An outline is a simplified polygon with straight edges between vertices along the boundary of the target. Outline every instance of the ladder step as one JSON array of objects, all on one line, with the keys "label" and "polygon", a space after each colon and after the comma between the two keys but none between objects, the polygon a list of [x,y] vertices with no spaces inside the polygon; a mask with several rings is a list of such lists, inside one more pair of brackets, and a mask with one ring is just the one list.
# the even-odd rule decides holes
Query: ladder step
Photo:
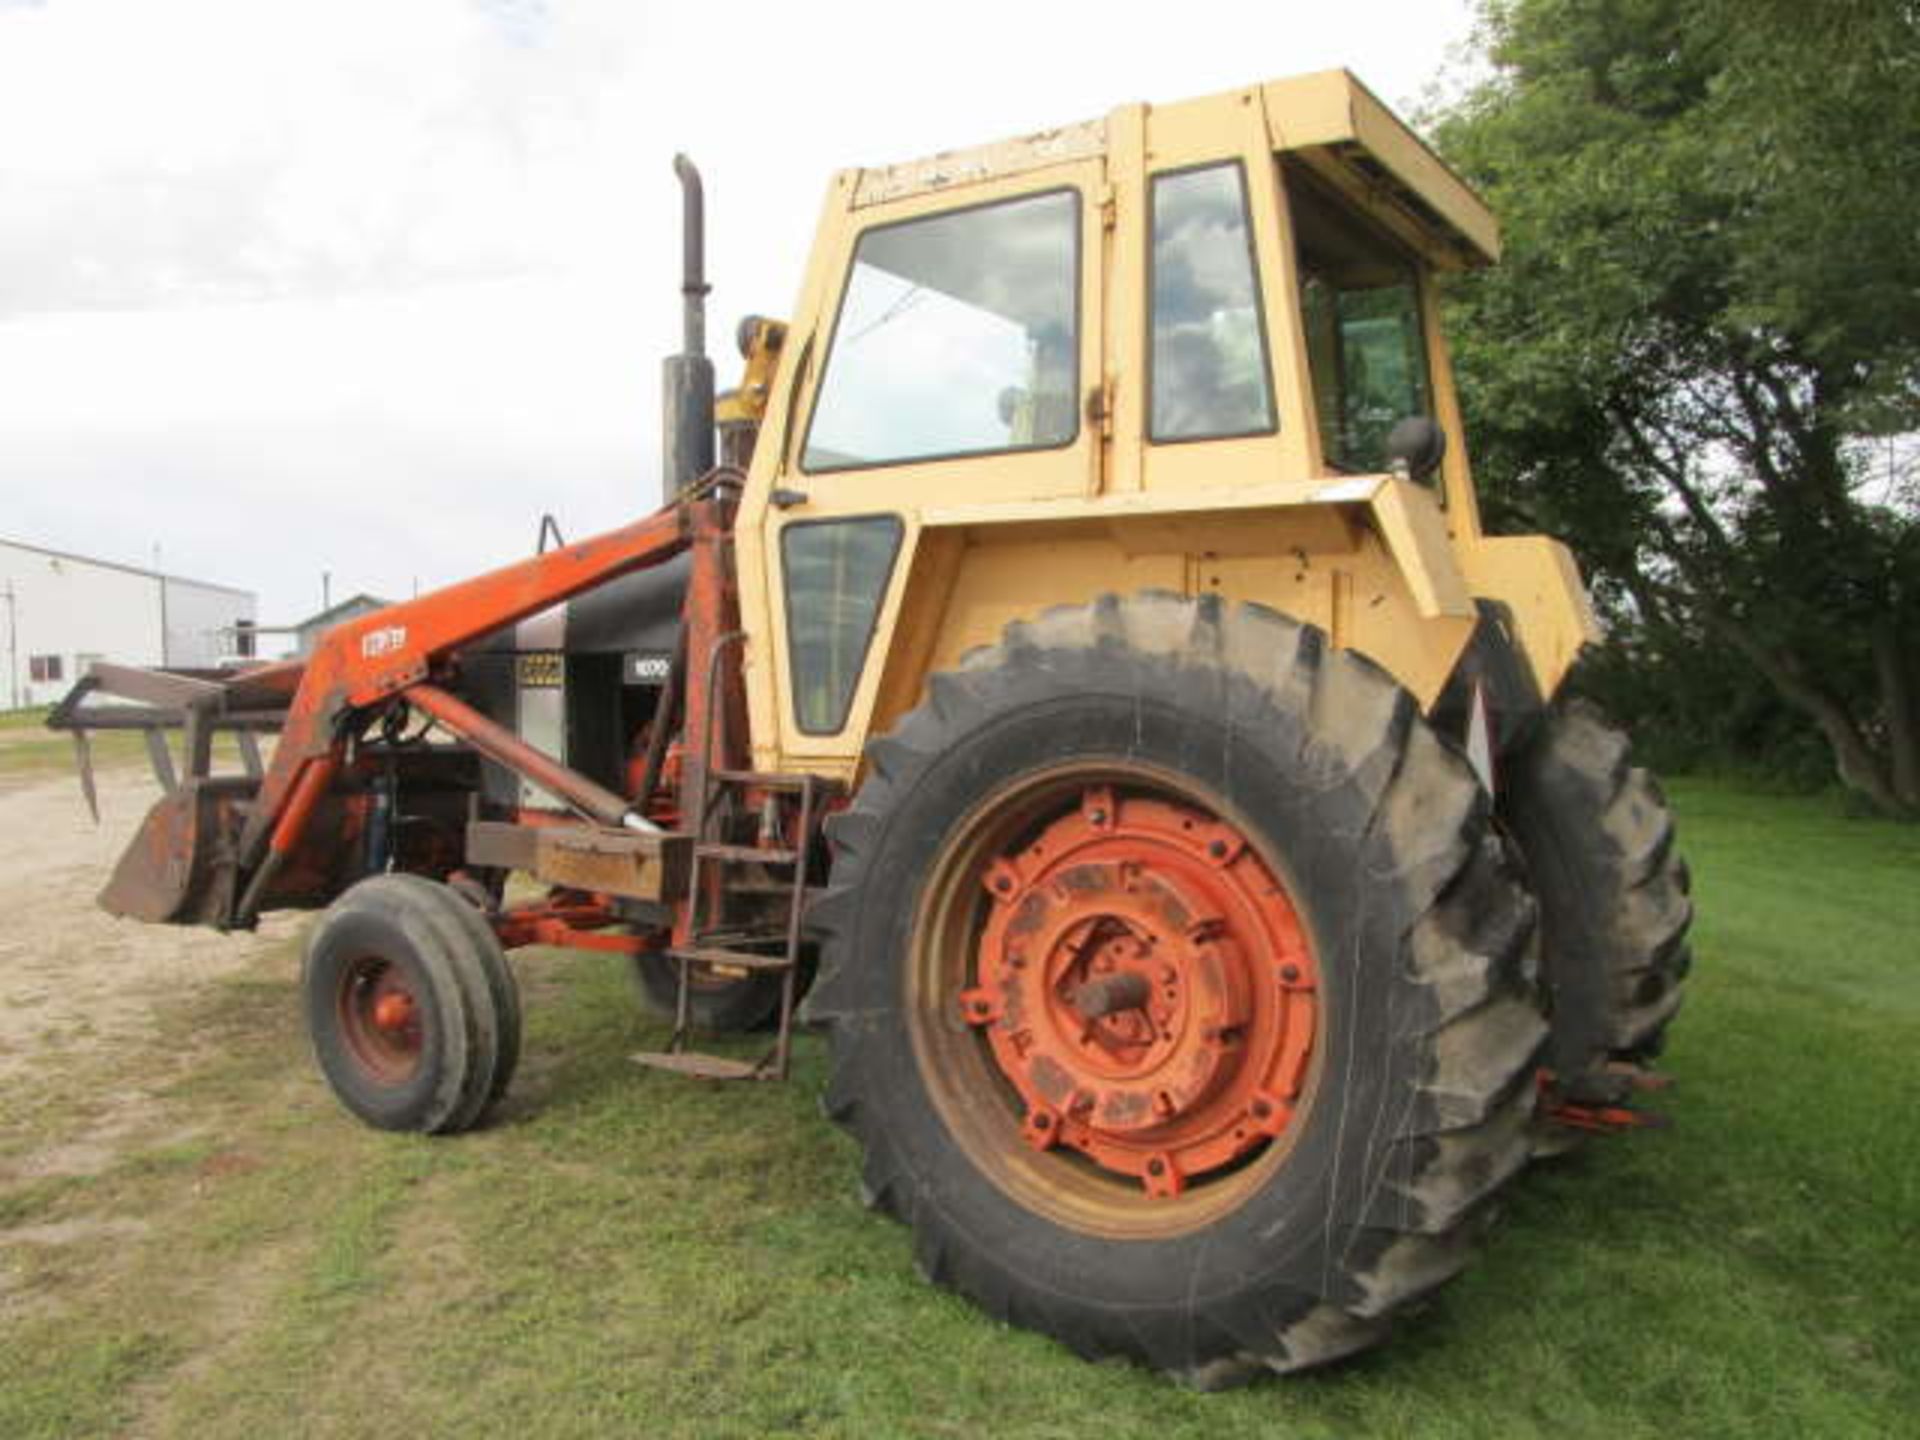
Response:
[{"label": "ladder step", "polygon": [[755,971],[781,971],[791,968],[792,962],[785,954],[772,955],[743,950],[701,946],[671,949],[666,952],[671,959]]},{"label": "ladder step", "polygon": [[754,928],[716,928],[703,930],[693,938],[694,946],[708,948],[753,948],[765,945],[785,946],[787,938],[786,926],[772,928],[764,926]]},{"label": "ladder step", "polygon": [[798,862],[798,853],[791,849],[762,848],[757,846],[728,844],[713,842],[700,842],[695,847],[695,853],[702,858],[732,863],[759,863],[790,866]]},{"label": "ladder step", "polygon": [[717,782],[755,786],[766,789],[798,791],[811,779],[817,789],[824,790],[832,783],[823,777],[787,772],[763,772],[748,770],[731,770],[717,769],[709,773],[709,778]]},{"label": "ladder step", "polygon": [[[726,886],[729,894],[789,897],[794,888],[792,878],[783,876],[729,879]],[[808,887],[807,894],[809,902],[821,893],[824,887]]]},{"label": "ladder step", "polygon": [[760,1061],[751,1061],[691,1052],[639,1052],[630,1057],[636,1064],[701,1079],[718,1080],[757,1080],[771,1075]]}]

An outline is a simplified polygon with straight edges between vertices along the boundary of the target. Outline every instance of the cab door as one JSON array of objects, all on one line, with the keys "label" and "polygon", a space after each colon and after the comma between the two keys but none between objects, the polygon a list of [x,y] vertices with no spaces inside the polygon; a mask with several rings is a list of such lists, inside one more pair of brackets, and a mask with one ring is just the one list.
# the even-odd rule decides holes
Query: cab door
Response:
[{"label": "cab door", "polygon": [[1304,366],[1295,317],[1296,267],[1261,91],[1254,89],[1237,93],[1225,109],[1216,100],[1155,107],[1146,115],[1141,146],[1127,155],[1123,227],[1143,238],[1141,333],[1121,363],[1122,408],[1141,444],[1122,461],[1116,487],[1162,492],[1212,490],[1309,476],[1313,468],[1313,411],[1304,401]]},{"label": "cab door", "polygon": [[[749,676],[758,759],[768,763],[767,737],[777,735],[780,760],[840,762],[817,767],[848,772],[856,764],[920,539],[922,511],[944,505],[1086,496],[1097,486],[1101,438],[1087,401],[1100,384],[1101,161],[1091,159],[842,212],[837,236],[819,258],[818,306],[809,340],[788,340],[796,355],[784,441],[772,465],[758,453],[742,524],[757,524],[768,643],[755,654]],[[755,587],[743,564],[743,599]],[[841,182],[858,198],[859,176]]]}]

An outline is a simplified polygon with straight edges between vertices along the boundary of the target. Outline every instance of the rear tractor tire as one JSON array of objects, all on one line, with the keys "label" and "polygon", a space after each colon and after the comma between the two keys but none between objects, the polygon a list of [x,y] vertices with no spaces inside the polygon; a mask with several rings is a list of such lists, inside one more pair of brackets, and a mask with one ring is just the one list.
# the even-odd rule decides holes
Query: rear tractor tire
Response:
[{"label": "rear tractor tire", "polygon": [[1543,969],[1550,1003],[1551,1031],[1546,1057],[1560,1096],[1576,1103],[1610,1103],[1625,1098],[1629,1074],[1661,1053],[1669,1024],[1680,1007],[1691,955],[1686,939],[1692,916],[1688,869],[1675,848],[1673,820],[1656,780],[1630,761],[1628,739],[1587,702],[1575,700],[1554,708],[1509,766],[1502,782],[1501,816],[1524,858],[1541,910]]},{"label": "rear tractor tire", "polygon": [[348,1110],[375,1128],[430,1133],[460,1132],[478,1125],[507,1089],[519,1054],[520,1010],[514,979],[494,934],[469,903],[446,885],[410,875],[383,875],[358,882],[330,906],[310,933],[303,961],[303,1003],[315,1058],[338,1099]]},{"label": "rear tractor tire", "polygon": [[1048,612],[933,681],[926,701],[869,750],[869,775],[851,808],[829,826],[836,856],[829,892],[814,909],[824,964],[808,1011],[830,1025],[833,1062],[826,1107],[862,1144],[867,1198],[910,1225],[919,1269],[1006,1321],[1045,1331],[1086,1357],[1127,1356],[1204,1388],[1325,1363],[1378,1342],[1395,1316],[1463,1268],[1493,1195],[1527,1158],[1542,1022],[1532,976],[1533,904],[1509,868],[1472,770],[1424,723],[1412,698],[1369,661],[1330,649],[1319,632],[1258,608],[1149,595]]}]

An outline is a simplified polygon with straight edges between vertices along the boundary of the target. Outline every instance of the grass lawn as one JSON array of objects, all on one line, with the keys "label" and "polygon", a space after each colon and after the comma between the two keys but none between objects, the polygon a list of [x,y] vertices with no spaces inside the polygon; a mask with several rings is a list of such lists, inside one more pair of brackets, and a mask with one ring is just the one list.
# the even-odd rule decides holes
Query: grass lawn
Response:
[{"label": "grass lawn", "polygon": [[[0,781],[40,778],[54,773],[74,771],[75,749],[72,736],[44,728],[48,707],[32,707],[23,709],[0,710]],[[143,738],[138,732],[100,732],[90,739],[96,765],[102,766],[130,761],[145,754]]]},{"label": "grass lawn", "polygon": [[[1912,1432],[1920,1398],[1920,1146],[1910,1104],[1920,1058],[1920,831],[1837,817],[1830,805],[1692,782],[1672,786],[1699,897],[1696,974],[1669,1053],[1671,1130],[1601,1143],[1522,1178],[1485,1258],[1379,1352],[1331,1372],[1202,1397],[1125,1366],[1087,1366],[1044,1338],[1005,1329],[914,1278],[904,1232],[858,1206],[851,1146],[817,1114],[821,1047],[807,1039],[789,1087],[717,1088],[636,1069],[624,1057],[662,1038],[630,1003],[625,976],[597,957],[534,953],[520,959],[531,1014],[523,1074],[501,1123],[481,1134],[440,1142],[372,1133],[337,1109],[312,1070],[294,1012],[292,954],[164,1012],[160,1044],[8,1093],[1,1126],[0,1237],[0,1436],[139,1434],[258,1437],[291,1434],[1047,1436],[1870,1436]],[[137,1143],[101,1174],[22,1176],[20,1158],[114,1119],[130,1083],[154,1092]]]},{"label": "grass lawn", "polygon": [[[45,723],[49,707],[0,710],[0,785],[76,771],[76,750],[72,735],[47,729]],[[146,740],[138,730],[95,731],[88,741],[97,768],[130,763],[147,764]],[[239,749],[229,734],[216,734],[214,741],[215,769],[239,770]],[[177,731],[166,734],[178,768],[181,763],[179,735]]]}]

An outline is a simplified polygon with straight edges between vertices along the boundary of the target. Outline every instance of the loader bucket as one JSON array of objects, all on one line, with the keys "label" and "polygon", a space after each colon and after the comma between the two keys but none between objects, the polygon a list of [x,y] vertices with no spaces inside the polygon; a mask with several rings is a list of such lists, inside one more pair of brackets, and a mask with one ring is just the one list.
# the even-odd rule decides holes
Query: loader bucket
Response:
[{"label": "loader bucket", "polygon": [[99,897],[100,906],[113,915],[154,923],[218,924],[231,914],[236,870],[235,845],[243,819],[242,808],[254,795],[258,783],[245,775],[187,779],[154,803]]},{"label": "loader bucket", "polygon": [[[110,914],[156,923],[223,924],[233,913],[237,842],[245,806],[256,793],[263,770],[258,740],[279,728],[286,698],[297,686],[301,671],[297,662],[266,666],[242,674],[140,668],[96,662],[47,716],[48,728],[72,732],[84,795],[97,820],[99,814],[88,734],[105,729],[142,732],[155,777],[165,793],[152,807],[98,899]],[[215,732],[232,733],[248,774],[212,776],[211,745]],[[178,766],[168,737],[180,735]],[[117,697],[133,704],[96,703]]]}]

